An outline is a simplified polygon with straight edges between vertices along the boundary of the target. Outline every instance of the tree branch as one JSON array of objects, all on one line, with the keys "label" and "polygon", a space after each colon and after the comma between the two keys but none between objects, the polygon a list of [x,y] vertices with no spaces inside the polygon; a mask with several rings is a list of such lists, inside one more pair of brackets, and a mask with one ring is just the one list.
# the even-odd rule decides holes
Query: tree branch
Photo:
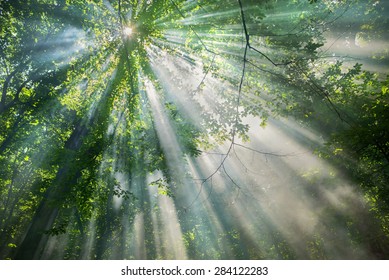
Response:
[{"label": "tree branch", "polygon": [[284,66],[289,64],[293,62],[291,61],[283,63],[277,63],[275,62],[268,56],[254,47],[251,46],[250,41],[250,36],[247,29],[245,17],[241,0],[238,0],[240,7],[242,22],[244,30],[246,42],[246,48],[248,47],[249,49],[254,51],[260,54],[261,55],[272,64],[275,66]]},{"label": "tree branch", "polygon": [[272,156],[279,157],[284,157],[295,156],[298,155],[294,153],[286,154],[279,154],[270,152],[266,152],[255,149],[242,145],[243,144],[234,143],[235,146],[241,147],[248,150],[252,151],[259,154]]}]

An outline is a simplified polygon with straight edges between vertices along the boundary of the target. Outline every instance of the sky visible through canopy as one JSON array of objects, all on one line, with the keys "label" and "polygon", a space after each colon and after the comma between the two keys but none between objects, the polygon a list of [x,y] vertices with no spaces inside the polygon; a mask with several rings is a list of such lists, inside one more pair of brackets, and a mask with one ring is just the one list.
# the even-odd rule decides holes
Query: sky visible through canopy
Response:
[{"label": "sky visible through canopy", "polygon": [[389,250],[389,122],[389,2],[381,0],[199,0],[1,0],[0,5],[0,259],[387,259]]}]

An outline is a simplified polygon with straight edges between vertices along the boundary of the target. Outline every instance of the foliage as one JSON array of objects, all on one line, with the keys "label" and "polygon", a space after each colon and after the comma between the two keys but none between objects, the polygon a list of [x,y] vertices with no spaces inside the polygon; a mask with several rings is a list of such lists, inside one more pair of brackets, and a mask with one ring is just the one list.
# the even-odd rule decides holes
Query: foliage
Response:
[{"label": "foliage", "polygon": [[[250,143],[250,127],[246,119],[260,118],[260,125],[265,128],[269,119],[284,116],[295,119],[315,130],[325,139],[326,146],[320,148],[319,155],[342,168],[364,191],[383,227],[387,227],[387,222],[380,211],[387,211],[389,195],[387,188],[389,159],[388,112],[389,77],[378,72],[365,70],[360,62],[352,65],[343,57],[329,56],[327,52],[327,33],[336,32],[349,19],[345,16],[349,10],[361,15],[361,23],[354,35],[355,46],[360,47],[375,40],[387,40],[385,29],[387,22],[378,6],[371,1],[261,0],[194,1],[174,0],[114,0],[106,1],[54,0],[3,0],[0,6],[0,257],[25,259],[38,258],[78,259],[129,258],[128,251],[137,251],[131,241],[143,236],[145,244],[145,259],[169,256],[166,243],[160,246],[162,212],[157,206],[154,214],[149,205],[163,203],[151,195],[156,187],[156,195],[175,205],[183,205],[187,198],[180,191],[187,187],[196,158],[223,144],[229,145],[228,152],[219,154],[222,158],[220,165],[207,176],[199,178],[201,189],[196,198],[210,185],[210,197],[213,190],[212,180],[218,172],[223,173],[234,188],[242,188],[223,166],[238,142]],[[219,198],[219,208],[214,208],[224,232],[215,233],[213,221],[182,210],[176,212],[183,233],[181,242],[191,258],[296,258],[301,257],[326,258],[323,236],[316,235],[309,239],[301,256],[289,242],[291,238],[269,222],[269,229],[260,241],[252,243],[245,229],[229,222],[220,208],[223,201]],[[372,53],[369,59],[386,66],[388,50]],[[353,220],[344,218],[341,222],[349,223],[347,228],[351,233]],[[259,209],[253,209],[264,221],[268,219]],[[132,34],[123,32],[131,26]],[[162,137],[167,130],[169,139]],[[329,217],[336,215],[329,210]]]}]

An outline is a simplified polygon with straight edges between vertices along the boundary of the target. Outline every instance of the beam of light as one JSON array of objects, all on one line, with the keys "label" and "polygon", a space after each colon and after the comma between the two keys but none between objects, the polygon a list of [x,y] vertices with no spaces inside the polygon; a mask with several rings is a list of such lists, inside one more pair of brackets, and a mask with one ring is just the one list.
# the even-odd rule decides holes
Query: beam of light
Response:
[{"label": "beam of light", "polygon": [[284,21],[288,21],[292,16],[297,17],[304,13],[306,13],[309,11],[305,10],[300,10],[298,11],[280,12],[270,13],[265,17],[264,21],[274,22],[278,23]]},{"label": "beam of light", "polygon": [[[155,124],[156,132],[162,148],[166,157],[170,175],[179,185],[183,184],[185,171],[183,167],[184,163],[182,159],[182,152],[173,127],[163,107],[155,89],[151,82],[146,79],[145,82],[146,93],[151,106],[151,110]],[[162,196],[158,201],[160,207],[162,212],[161,216],[163,220],[164,236],[163,240],[168,243],[166,249],[168,253],[166,258],[179,259],[186,259],[187,256],[184,244],[182,242],[182,234],[175,207],[174,202],[170,197]]]},{"label": "beam of light", "polygon": [[187,255],[186,248],[183,242],[181,226],[177,216],[177,210],[171,197],[163,196],[159,196],[158,202],[160,209],[163,228],[163,241],[167,243],[164,244],[165,250],[165,254],[167,259],[188,259]]},{"label": "beam of light", "polygon": [[[322,144],[323,140],[318,134],[304,129],[292,121],[275,122],[271,120],[265,129],[259,129],[260,120],[252,118],[249,122],[251,127],[250,134],[250,143],[242,143],[255,149],[290,155],[285,157],[262,155],[236,147],[236,153],[229,156],[225,164],[225,170],[221,170],[207,183],[190,190],[186,188],[184,201],[197,200],[186,209],[195,212],[197,217],[203,217],[214,224],[211,235],[220,236],[226,230],[238,233],[241,239],[223,239],[223,249],[232,248],[232,242],[239,242],[248,256],[254,254],[249,247],[257,248],[266,258],[277,258],[281,256],[303,258],[313,258],[315,253],[310,251],[317,237],[324,240],[325,253],[330,258],[342,256],[348,258],[354,253],[348,249],[351,245],[347,237],[349,229],[343,225],[319,222],[331,220],[333,214],[326,215],[326,211],[341,213],[342,219],[357,219],[363,208],[355,203],[363,199],[341,175],[334,177],[332,170],[336,169],[314,155],[311,148]],[[163,85],[176,84],[177,90],[170,86],[168,91],[172,99],[179,104],[184,113],[190,105],[179,101],[187,91],[177,88],[185,88],[185,83],[171,82],[177,75],[184,76],[183,69],[176,70],[175,58],[171,59],[165,55],[160,62],[155,54],[153,69]],[[220,156],[209,156],[205,154],[196,160],[199,170],[190,163],[192,176],[203,179],[220,165]],[[321,176],[318,182],[308,183],[312,169],[317,170]],[[354,257],[370,257],[363,244],[356,249],[358,253]],[[188,223],[183,226],[185,234],[196,225]],[[320,193],[319,198],[307,196],[311,191]],[[297,255],[281,253],[289,247]],[[274,234],[280,234],[279,241],[272,240]],[[334,240],[334,231],[339,233],[339,241]],[[206,87],[215,88],[208,78]],[[282,241],[286,243],[282,245],[274,244]],[[333,182],[325,184],[326,179]],[[347,203],[347,197],[353,201]],[[276,249],[271,246],[281,246]],[[163,73],[172,73],[164,76]],[[230,216],[230,221],[225,220]],[[180,214],[183,218],[186,214]],[[239,190],[235,183],[240,186]],[[360,222],[357,226],[362,227]]]},{"label": "beam of light", "polygon": [[41,256],[40,259],[44,260],[53,259],[67,259],[71,258],[71,251],[66,251],[65,249],[67,245],[71,242],[72,235],[72,231],[74,231],[74,224],[76,223],[74,214],[75,210],[73,209],[68,221],[68,225],[66,226],[65,233],[57,235],[55,234],[49,236]]},{"label": "beam of light", "polygon": [[[161,221],[158,211],[155,210],[159,208],[158,201],[158,196],[159,196],[157,188],[148,188],[150,199],[150,208],[152,224],[153,235],[157,259],[163,259],[164,257],[163,242],[164,244],[163,237],[160,233],[162,232],[162,228]],[[147,185],[156,180],[163,177],[162,172],[155,172],[147,176],[146,181]]]},{"label": "beam of light", "polygon": [[[160,80],[163,87],[166,93],[166,101],[175,103],[185,116],[197,127],[201,122],[198,113],[199,104],[196,104],[190,97],[190,92],[197,87],[202,77],[202,70],[200,66],[194,66],[191,64],[176,56],[173,57],[163,52],[158,48],[155,51],[159,52],[159,57],[156,57],[151,65],[152,70]],[[185,79],[176,80],[175,84],[169,83],[170,77],[178,77],[185,73],[191,73],[187,77],[185,74]],[[151,50],[149,48],[147,52],[151,54]],[[178,64],[181,69],[177,68]],[[185,71],[182,71],[184,67]]]},{"label": "beam of light", "polygon": [[[199,106],[207,112],[217,112],[217,107],[221,104],[216,102],[223,101],[218,94],[233,95],[234,89],[231,85],[221,82],[218,78],[212,77],[212,73],[208,73],[205,77],[204,67],[197,56],[179,51],[174,55],[170,54],[155,46],[151,45],[147,50],[150,57],[152,57],[152,70],[156,74],[167,93],[167,100],[176,103],[181,112],[191,120],[193,124],[197,126],[203,122],[195,106]],[[225,67],[219,70],[220,76],[224,76],[229,80],[236,79],[237,82],[239,77],[237,73],[238,68],[235,65],[235,61],[231,61],[221,58],[220,63],[223,63]],[[215,58],[214,64],[220,59]],[[171,82],[172,76],[175,81]],[[191,59],[188,59],[189,55]]]},{"label": "beam of light", "polygon": [[[54,141],[59,142],[63,141],[55,133],[51,134],[48,133],[48,125],[57,125],[60,120],[56,119],[59,113],[64,116],[63,122],[73,123],[75,119],[71,117],[69,120],[67,117],[65,106],[61,106],[60,102],[52,100],[46,103],[40,104],[40,109],[45,111],[48,118],[54,116],[55,121],[51,123],[51,122],[42,121],[37,123],[35,129],[32,125],[29,136],[21,146],[26,151],[21,154],[25,157],[24,162],[29,163],[31,159],[31,164],[28,164],[30,168],[29,172],[24,173],[21,165],[20,167],[19,174],[13,179],[16,180],[22,179],[27,174],[33,174],[33,172],[42,172],[42,174],[46,174],[47,167],[41,167],[51,160],[49,158],[54,151],[53,149],[59,149],[56,145],[49,144]],[[62,239],[48,238],[49,243],[45,244],[41,242],[42,249],[46,248],[45,253],[47,257],[59,258],[63,256],[56,251],[61,246],[67,245],[63,241],[67,235]],[[96,107],[90,99],[85,108],[87,113],[83,117],[83,122],[88,122],[92,118],[96,111]],[[42,149],[39,147],[35,149],[30,149],[36,154],[30,154],[29,149],[35,143],[38,138],[40,139],[40,144],[46,145],[46,149]],[[30,188],[35,186],[27,181],[21,181],[21,186],[23,186],[23,191],[30,192]],[[86,84],[82,82],[82,79],[76,79],[73,86],[78,87],[85,90]],[[98,103],[104,92],[100,90],[95,91],[96,102]],[[72,137],[74,137],[75,141],[80,141],[80,137],[81,131],[74,131]],[[52,167],[49,171],[56,175],[59,167]],[[48,191],[43,187],[38,190],[42,192]],[[28,217],[31,219],[29,226],[32,225],[33,221],[32,217]],[[46,180],[54,180],[54,177],[49,178]],[[61,97],[62,97],[69,93],[63,93]],[[26,199],[27,204],[32,202]],[[113,72],[108,71],[108,75]],[[47,224],[51,224],[50,220]]]},{"label": "beam of light", "polygon": [[209,233],[204,236],[206,238],[211,241],[209,245],[204,246],[200,245],[195,249],[204,254],[210,256],[214,253],[221,250],[225,251],[225,258],[234,258],[230,242],[224,238],[220,238],[225,234],[225,228],[221,220],[217,217],[215,201],[212,198],[215,193],[218,193],[219,181],[219,176],[214,177],[211,182],[202,183],[202,181],[195,179],[207,177],[208,172],[215,169],[215,159],[209,156],[203,156],[199,159],[193,158],[188,159],[190,174],[197,183],[191,186],[186,187],[186,196],[184,209],[188,212],[181,215],[183,220],[189,220],[187,216],[193,215],[198,218],[191,223],[187,223],[186,228],[187,230],[198,227],[199,221],[202,221],[204,227],[209,228]]},{"label": "beam of light", "polygon": [[154,45],[159,46],[167,46],[169,50],[170,49],[173,50],[179,48],[184,48],[185,44],[185,40],[184,39],[177,36],[177,37],[172,38],[168,39],[169,38],[163,39],[155,38],[151,38],[151,42],[152,41]]},{"label": "beam of light", "polygon": [[214,17],[218,17],[218,19],[228,18],[232,15],[238,15],[240,11],[240,9],[235,9],[227,11],[221,12],[208,13],[200,15],[195,15],[191,17],[187,17],[178,21],[184,25],[189,25],[202,23],[203,22],[208,23],[210,18]]},{"label": "beam of light", "polygon": [[161,101],[151,81],[147,80],[145,82],[146,91],[148,99],[149,100],[157,134],[168,163],[171,174],[178,182],[182,181],[182,177],[185,172],[183,171],[182,152],[179,143],[177,139],[175,130],[172,125],[170,120],[166,113],[165,109],[162,106]]},{"label": "beam of light", "polygon": [[351,67],[357,62],[363,61],[364,70],[380,73],[384,78],[388,71],[388,66],[384,63],[380,63],[379,57],[381,56],[385,57],[389,49],[389,40],[378,39],[371,41],[361,38],[363,36],[358,34],[359,32],[355,32],[349,36],[345,36],[341,34],[328,32],[326,35],[327,41],[322,48],[326,52],[322,55],[326,55],[330,58],[333,55],[333,61],[339,60],[343,60],[345,68],[347,67]]},{"label": "beam of light", "polygon": [[[263,210],[271,219],[272,223],[281,231],[296,251],[301,253],[300,257],[306,257],[307,241],[316,235],[324,238],[328,252],[334,256],[342,255],[347,258],[351,257],[353,253],[346,248],[350,245],[347,235],[348,229],[340,225],[331,225],[320,223],[320,221],[325,221],[331,217],[324,214],[331,209],[345,218],[359,219],[365,207],[360,203],[363,199],[341,175],[331,175],[336,168],[331,166],[311,153],[300,153],[305,150],[309,151],[309,144],[300,141],[298,137],[299,132],[294,130],[293,126],[274,126],[270,123],[261,133],[261,135],[252,135],[250,146],[255,147],[265,147],[285,153],[297,152],[295,156],[277,158],[277,157],[266,158],[265,166],[258,167],[259,170],[264,168],[273,170],[273,176],[262,177],[262,184],[269,185],[266,189],[266,193],[254,191],[253,193]],[[252,155],[248,152],[246,156],[240,151],[240,158],[251,168],[256,168],[250,159]],[[310,178],[310,170],[317,170],[317,179],[304,187],[304,178]],[[305,191],[307,187],[311,193],[313,188],[317,188],[318,197],[307,197]],[[362,245],[359,249],[359,257],[368,255]],[[338,240],[334,240],[332,230],[338,231]],[[312,139],[313,135],[307,131],[305,135]],[[313,141],[320,143],[321,139],[316,136]],[[333,183],[326,183],[330,178],[332,178]],[[228,170],[239,170],[236,166]],[[302,181],[295,175],[300,174]],[[293,178],[292,181],[283,181]],[[365,210],[365,215],[369,215]],[[269,178],[270,182],[266,183]]]},{"label": "beam of light", "polygon": [[110,13],[112,15],[116,15],[117,13],[117,11],[112,7],[111,3],[107,0],[103,0],[103,3]]},{"label": "beam of light", "polygon": [[[35,45],[30,45],[33,51],[32,53],[36,55],[36,59],[42,64],[49,63],[55,63],[57,67],[61,68],[68,66],[70,62],[74,61],[79,58],[88,53],[89,53],[89,48],[94,48],[94,43],[88,40],[86,32],[80,29],[72,27],[66,29],[59,34],[55,35],[47,41],[43,42],[39,42]],[[40,52],[35,52],[34,49],[39,50],[43,50]]]},{"label": "beam of light", "polygon": [[[213,77],[211,72],[205,79],[202,60],[205,52],[195,55],[185,43],[185,32],[166,30],[164,39],[152,38],[152,44],[145,49],[151,61],[151,69],[158,79],[164,95],[160,96],[152,82],[143,76],[139,80],[139,87],[144,86],[146,90],[140,92],[142,113],[141,117],[149,126],[154,128],[167,162],[171,177],[180,184],[178,188],[171,186],[175,197],[161,196],[156,188],[150,186],[151,182],[164,177],[161,171],[155,171],[144,178],[135,174],[136,170],[123,171],[126,167],[122,160],[129,155],[123,152],[130,140],[115,132],[117,127],[123,130],[129,129],[127,121],[119,119],[129,100],[111,111],[105,137],[113,137],[113,142],[103,153],[97,179],[105,182],[112,191],[113,181],[127,191],[132,191],[139,200],[135,206],[121,197],[111,196],[103,207],[114,208],[111,214],[105,218],[119,220],[119,227],[109,231],[105,236],[98,231],[98,215],[104,215],[104,210],[94,211],[87,227],[87,234],[81,252],[81,258],[94,258],[96,244],[105,238],[107,252],[101,255],[111,258],[129,258],[144,259],[148,257],[148,250],[155,249],[157,258],[173,259],[202,258],[369,258],[369,240],[364,237],[378,238],[369,234],[369,213],[362,197],[353,185],[336,167],[312,154],[313,148],[323,145],[323,140],[317,132],[306,129],[292,120],[270,120],[266,129],[259,128],[260,119],[256,117],[244,118],[243,123],[250,125],[250,141],[246,143],[236,138],[236,144],[225,159],[225,153],[230,146],[228,141],[196,158],[184,157],[177,129],[164,107],[165,102],[174,103],[181,114],[198,128],[202,128],[207,120],[203,115],[212,116],[211,120],[218,123],[229,116],[223,105],[231,102],[236,94],[234,84],[238,82],[241,74],[242,45],[237,43],[242,25],[231,25],[237,34],[198,34],[206,45],[217,46],[219,54],[215,60],[215,65],[224,67],[218,71],[218,78]],[[73,33],[68,30],[51,42],[58,46],[57,53],[49,51],[47,58],[42,55],[41,61],[55,59],[58,63],[69,64],[67,58],[79,57],[77,53],[85,53],[92,44],[86,40],[85,34],[76,28]],[[98,112],[99,104],[109,92],[95,87],[92,95],[88,89],[89,80],[71,85],[79,95],[83,92],[88,100],[82,120],[88,124]],[[197,7],[197,1],[186,1],[182,9],[183,14],[191,16],[178,21],[184,25],[203,24],[211,17],[229,18],[240,9],[222,12],[200,13],[192,12],[192,7]],[[42,258],[64,258],[66,243],[71,244],[74,237],[68,234],[49,237]],[[332,51],[349,53],[351,47],[359,57],[370,55],[360,38],[354,37],[354,46],[350,47],[350,42],[340,40],[341,46],[333,46]],[[271,14],[263,21],[281,25],[290,17],[301,15],[300,11]],[[251,105],[267,100],[243,92],[241,100]],[[109,82],[106,74],[85,69],[92,79],[101,79],[100,86]],[[263,41],[252,36],[252,42],[267,53],[276,52]],[[41,127],[33,131],[23,147],[30,145],[38,134],[45,133],[45,129]],[[144,0],[137,2],[136,15],[152,2]],[[129,38],[135,33],[131,27],[124,27],[121,35]],[[360,240],[349,238],[355,228],[365,239]],[[371,45],[375,48],[387,48],[387,42],[376,41]],[[249,58],[261,63],[263,58],[249,51]],[[37,165],[41,165],[53,151],[44,152]],[[116,12],[108,1],[104,0],[105,7],[115,16]],[[247,79],[253,77],[246,74],[244,90],[251,88]],[[290,156],[278,156],[263,154],[258,150]],[[160,18],[156,20],[162,27],[166,18]],[[103,73],[110,64],[109,58],[103,66]],[[231,38],[229,43],[224,42],[218,38]],[[152,235],[153,245],[149,243],[148,234]],[[255,82],[262,82],[262,77],[255,77]],[[113,80],[117,72],[109,71]],[[169,49],[171,53],[162,50],[161,45]],[[231,82],[220,82],[219,77]],[[14,180],[24,181],[17,175]],[[151,226],[146,223],[150,215]],[[75,229],[68,226],[67,233]],[[256,25],[246,24],[250,29]],[[31,167],[26,164],[23,171]],[[316,255],[319,248],[322,255]],[[61,108],[55,107],[52,113]],[[242,145],[252,148],[246,150]],[[203,84],[199,90],[200,80]]]},{"label": "beam of light", "polygon": [[[252,151],[237,150],[237,156],[231,155],[226,162],[226,170],[229,176],[223,176],[223,172],[218,174],[219,180],[214,180],[211,195],[204,188],[198,202],[188,211],[194,211],[202,205],[206,205],[208,214],[216,225],[222,221],[216,222],[223,217],[213,212],[223,207],[223,215],[230,218],[230,222],[223,221],[220,226],[227,229],[231,227],[237,229],[240,235],[242,244],[249,244],[260,251],[270,250],[272,240],[268,238],[276,232],[281,232],[284,239],[295,252],[298,258],[311,258],[314,252],[310,252],[310,242],[319,236],[324,240],[325,252],[329,258],[340,256],[347,258],[370,257],[363,245],[357,246],[358,253],[349,250],[348,229],[340,224],[326,224],[329,219],[336,213],[346,219],[355,219],[368,214],[361,202],[362,198],[346,181],[340,177],[330,184],[324,183],[331,169],[327,164],[310,153],[306,153],[284,158],[255,155]],[[266,143],[268,149],[281,151],[285,153],[307,149],[305,145],[299,142],[293,136],[279,135],[284,132],[270,125],[258,135],[257,129],[251,130],[254,134],[249,146],[262,149]],[[324,181],[312,182],[310,186],[304,186],[303,180],[296,177],[296,173],[301,174],[312,169],[317,167]],[[214,169],[219,163],[219,157],[209,160],[210,156],[205,155],[200,158],[197,165],[205,170]],[[320,198],[307,196],[305,192],[305,187],[314,188],[321,194]],[[236,188],[229,179],[231,175],[241,188],[239,196],[233,193]],[[272,255],[275,251],[264,256],[268,259]],[[334,211],[334,214],[326,214],[326,211]],[[215,227],[215,233],[220,231]],[[338,239],[334,238],[335,233]],[[202,201],[205,196],[206,200]]]},{"label": "beam of light", "polygon": [[96,233],[97,235],[96,228],[96,220],[97,210],[95,209],[92,214],[91,218],[90,218],[86,227],[88,233],[87,238],[81,249],[80,258],[83,259],[93,259],[96,257],[92,254],[94,253],[94,248],[96,240]]},{"label": "beam of light", "polygon": [[145,231],[144,214],[145,213],[141,212],[136,214],[133,225],[133,229],[131,230],[132,234],[132,238],[129,241],[130,246],[129,247],[129,253],[131,257],[138,260],[147,259],[146,252]]},{"label": "beam of light", "polygon": [[[242,45],[240,41],[241,37],[240,30],[238,30],[237,33],[223,34],[197,33],[197,35],[201,38],[203,43],[209,47],[212,48],[218,49],[218,53],[223,52],[227,52],[232,49],[233,50],[237,50],[241,51]],[[181,45],[186,45],[186,39],[185,39],[187,32],[186,30],[182,31],[167,29],[164,33],[164,40]],[[223,38],[235,39],[236,43],[229,41],[221,41]],[[241,52],[236,51],[236,56],[241,56]],[[195,40],[192,42],[199,42],[199,40]]]},{"label": "beam of light", "polygon": [[[167,196],[158,194],[157,189],[150,187],[149,191],[151,199],[150,203],[151,203],[152,223],[156,248],[157,256],[164,259],[186,259],[188,258],[183,241],[182,226],[178,218],[178,213],[174,202],[172,198]],[[149,183],[163,176],[161,172],[156,172],[148,176],[147,181]]]},{"label": "beam of light", "polygon": [[[68,233],[73,230],[70,225],[73,223],[69,223],[65,235],[61,235],[61,238],[51,237],[49,238],[49,242],[45,244],[45,248],[46,248],[42,257],[53,258],[57,259],[64,257],[63,253],[58,253],[61,251],[60,248],[66,248],[66,243],[65,241],[68,237]],[[83,117],[83,121],[87,123],[91,121],[94,117],[97,112],[98,104],[102,102],[102,100],[109,92],[109,85],[106,90],[96,90],[95,95],[96,99],[88,104],[88,109]],[[90,231],[88,240],[84,245],[81,252],[82,256],[86,258],[93,258],[92,254],[96,239],[95,229],[95,225],[96,221],[92,213],[92,217],[89,223],[89,227]],[[111,64],[111,69],[106,69],[103,64],[103,69],[102,69],[104,73],[100,73],[102,76],[109,77],[108,84],[115,78],[116,74],[116,70]],[[78,133],[73,132],[76,141],[81,141],[80,137],[81,131],[76,132]]]}]

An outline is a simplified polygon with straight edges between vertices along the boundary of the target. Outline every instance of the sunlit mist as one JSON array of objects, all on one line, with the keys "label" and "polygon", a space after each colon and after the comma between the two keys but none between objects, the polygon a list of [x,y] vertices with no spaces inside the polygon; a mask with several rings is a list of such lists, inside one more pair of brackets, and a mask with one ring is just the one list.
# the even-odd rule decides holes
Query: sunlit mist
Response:
[{"label": "sunlit mist", "polygon": [[384,1],[265,1],[228,0],[224,1],[147,0],[138,1],[53,1],[34,0],[22,5],[5,1],[0,11],[0,258],[5,259],[288,259],[387,259],[389,250],[389,212],[387,185],[389,178],[388,106],[389,81],[388,76],[389,39],[386,28],[389,4]]}]

